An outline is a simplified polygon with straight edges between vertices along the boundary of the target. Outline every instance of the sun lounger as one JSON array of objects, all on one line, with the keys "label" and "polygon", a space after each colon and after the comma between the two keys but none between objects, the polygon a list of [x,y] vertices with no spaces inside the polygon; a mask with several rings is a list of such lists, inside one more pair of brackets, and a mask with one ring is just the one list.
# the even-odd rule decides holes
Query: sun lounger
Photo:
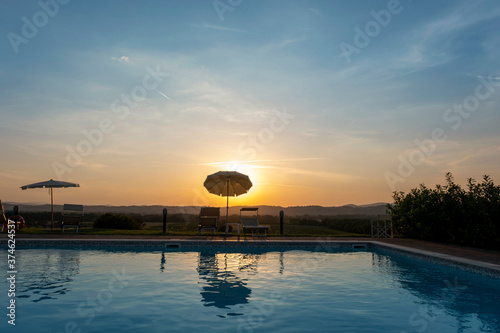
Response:
[{"label": "sun lounger", "polygon": [[[258,215],[258,208],[240,208],[240,220],[244,234],[247,230],[251,230],[252,236],[267,236],[267,232],[269,228],[269,226],[259,224]],[[256,216],[243,216],[243,212],[249,212],[254,214]],[[263,231],[263,234],[259,233],[259,231]]]},{"label": "sun lounger", "polygon": [[63,210],[63,218],[62,223],[63,233],[66,228],[76,228],[76,232],[78,232],[83,215],[84,215],[83,210],[83,205],[65,204],[64,203]]},{"label": "sun lounger", "polygon": [[203,234],[203,230],[208,229],[213,229],[214,234],[216,234],[217,229],[217,225],[220,217],[220,210],[219,208],[209,207],[202,207],[200,210],[199,220],[198,227],[200,231],[201,234]]}]

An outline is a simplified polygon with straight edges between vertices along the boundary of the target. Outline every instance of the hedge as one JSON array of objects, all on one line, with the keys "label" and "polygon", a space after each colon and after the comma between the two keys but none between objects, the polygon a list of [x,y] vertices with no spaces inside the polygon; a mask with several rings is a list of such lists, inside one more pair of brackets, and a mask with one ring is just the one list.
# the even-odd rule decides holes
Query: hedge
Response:
[{"label": "hedge", "polygon": [[94,228],[116,229],[133,230],[137,230],[141,229],[141,223],[137,221],[132,217],[121,214],[105,213],[97,218],[94,222]]},{"label": "hedge", "polygon": [[392,215],[394,230],[403,237],[442,242],[485,248],[500,249],[500,186],[495,185],[489,176],[484,176],[482,183],[477,183],[472,179],[468,179],[466,191],[455,183],[451,173],[446,173],[446,186],[437,185],[435,189],[428,188],[423,184],[413,189],[407,194],[403,192],[393,192],[394,204],[388,206],[388,210]]}]

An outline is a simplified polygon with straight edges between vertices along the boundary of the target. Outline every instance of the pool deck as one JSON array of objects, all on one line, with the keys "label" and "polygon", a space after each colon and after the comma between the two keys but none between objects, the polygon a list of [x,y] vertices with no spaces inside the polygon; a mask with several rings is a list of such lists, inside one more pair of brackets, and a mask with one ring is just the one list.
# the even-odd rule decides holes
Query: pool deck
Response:
[{"label": "pool deck", "polygon": [[[374,238],[353,238],[331,237],[275,237],[227,236],[217,235],[189,236],[127,235],[85,235],[73,233],[57,234],[21,234],[16,234],[16,240],[20,240],[25,239],[34,240],[38,239],[47,241],[48,240],[96,240],[109,241],[113,240],[134,241],[195,241],[224,242],[244,242],[247,244],[253,242],[277,243],[282,242],[300,243],[307,242],[316,242],[320,243],[331,242],[355,242],[370,243],[388,247],[403,251],[429,256],[473,266],[487,268],[495,271],[500,272],[500,251],[486,250],[447,244],[437,243],[411,239],[396,238],[392,239]],[[7,238],[5,233],[4,236],[0,236],[0,240]]]}]

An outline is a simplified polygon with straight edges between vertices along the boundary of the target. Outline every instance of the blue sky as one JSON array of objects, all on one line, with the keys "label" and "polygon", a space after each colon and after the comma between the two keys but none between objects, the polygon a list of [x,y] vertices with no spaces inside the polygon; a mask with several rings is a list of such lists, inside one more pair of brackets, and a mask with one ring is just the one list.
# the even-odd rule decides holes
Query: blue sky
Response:
[{"label": "blue sky", "polygon": [[[451,170],[459,183],[488,174],[498,183],[500,176],[499,98],[500,4],[496,1],[200,1],[6,1],[1,12],[0,97],[2,157],[0,199],[5,201],[46,202],[46,191],[20,191],[19,186],[51,178],[79,182],[81,188],[65,190],[62,200],[93,204],[123,204],[222,205],[226,201],[204,192],[202,184],[207,174],[232,168],[250,175],[255,185],[249,193],[234,200],[237,204],[324,205],[361,204],[391,200],[392,190],[407,191],[421,183],[431,185],[444,182],[444,174]],[[343,53],[342,44],[358,50],[348,56]],[[37,29],[36,33],[25,26],[27,21]],[[432,136],[438,130],[440,141]],[[104,120],[106,133],[100,127]]]}]

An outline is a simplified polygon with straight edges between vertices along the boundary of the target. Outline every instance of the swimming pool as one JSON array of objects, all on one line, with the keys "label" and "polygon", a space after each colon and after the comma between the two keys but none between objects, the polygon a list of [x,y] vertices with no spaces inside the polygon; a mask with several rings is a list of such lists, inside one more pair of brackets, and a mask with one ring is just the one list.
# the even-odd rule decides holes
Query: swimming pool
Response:
[{"label": "swimming pool", "polygon": [[[173,247],[161,250],[41,248],[17,249],[16,302],[16,326],[9,325],[5,313],[0,328],[1,332],[199,332],[441,332],[500,332],[500,283],[498,278],[424,261],[385,249],[369,247],[365,249],[339,248],[318,248],[314,250],[264,249],[200,249],[181,251]],[[7,291],[10,286],[4,277],[0,286],[3,290],[0,299],[3,305],[8,305]],[[1,250],[0,255],[6,259],[6,250]]]}]

